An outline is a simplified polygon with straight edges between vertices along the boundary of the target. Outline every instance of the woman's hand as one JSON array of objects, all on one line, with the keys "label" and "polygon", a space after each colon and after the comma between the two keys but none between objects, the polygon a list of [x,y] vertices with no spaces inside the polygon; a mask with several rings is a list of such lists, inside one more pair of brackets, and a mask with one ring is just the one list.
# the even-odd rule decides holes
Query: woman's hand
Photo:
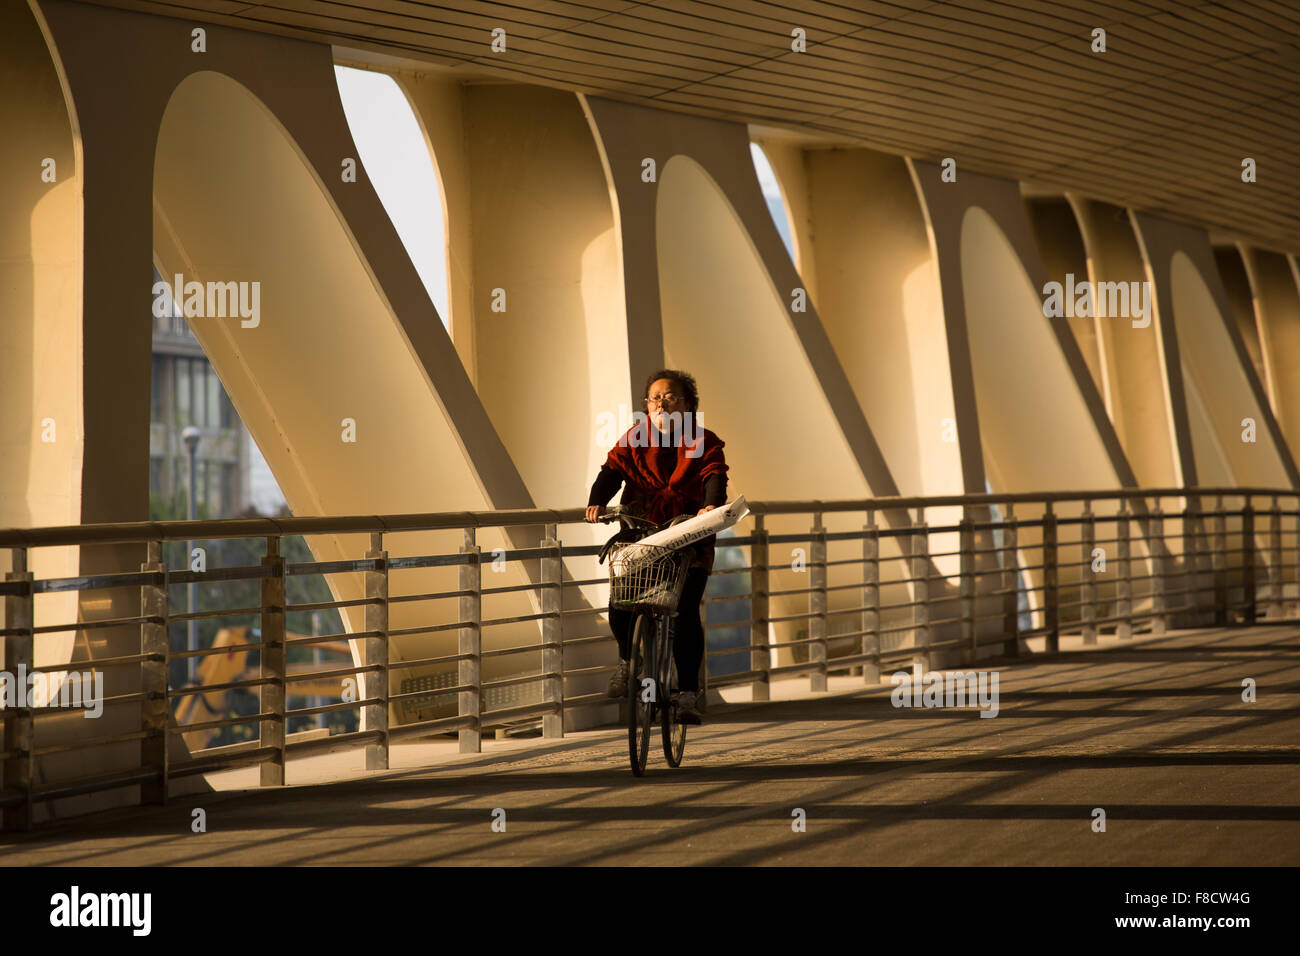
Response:
[{"label": "woman's hand", "polygon": [[604,510],[604,507],[599,505],[590,505],[586,508],[585,517],[585,521],[591,523],[596,523]]},{"label": "woman's hand", "polygon": [[717,506],[710,505],[702,508],[697,512],[697,515],[702,515],[709,511],[714,510]]}]

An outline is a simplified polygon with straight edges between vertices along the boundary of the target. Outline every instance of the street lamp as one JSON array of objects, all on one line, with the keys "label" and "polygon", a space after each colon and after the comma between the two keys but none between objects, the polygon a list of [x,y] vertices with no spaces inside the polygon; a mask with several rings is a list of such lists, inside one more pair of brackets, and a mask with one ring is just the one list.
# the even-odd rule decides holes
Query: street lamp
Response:
[{"label": "street lamp", "polygon": [[[190,521],[196,520],[196,452],[200,439],[200,429],[191,425],[183,429],[181,437],[186,449],[188,460],[188,517]],[[191,652],[198,650],[197,619],[191,618],[187,623],[187,650]],[[197,582],[191,582],[187,585],[188,609],[191,614],[197,612]],[[197,658],[192,656],[187,659],[188,684],[193,685],[197,683]],[[194,541],[190,539],[187,543],[186,560],[187,569],[192,560]]]}]

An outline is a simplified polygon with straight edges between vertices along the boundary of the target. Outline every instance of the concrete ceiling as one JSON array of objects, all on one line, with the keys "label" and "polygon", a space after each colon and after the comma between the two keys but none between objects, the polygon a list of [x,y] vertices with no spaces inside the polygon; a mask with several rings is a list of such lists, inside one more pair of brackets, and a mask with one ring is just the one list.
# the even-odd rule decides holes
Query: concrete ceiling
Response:
[{"label": "concrete ceiling", "polygon": [[[532,0],[450,3],[395,0],[91,0],[109,6],[326,42],[361,55],[384,53],[417,65],[448,68],[468,80],[534,83],[800,132],[813,141],[854,143],[934,161],[951,156],[964,168],[1059,188],[1207,226],[1224,238],[1241,237],[1285,251],[1300,252],[1300,7],[1292,0],[1159,0],[1044,4],[1038,0],[771,2],[764,0]],[[491,29],[507,32],[507,53],[490,52]],[[1244,157],[1256,159],[1258,182],[1241,182]],[[791,51],[791,30],[806,30],[807,52]],[[1106,53],[1092,53],[1092,30],[1106,30]]]}]

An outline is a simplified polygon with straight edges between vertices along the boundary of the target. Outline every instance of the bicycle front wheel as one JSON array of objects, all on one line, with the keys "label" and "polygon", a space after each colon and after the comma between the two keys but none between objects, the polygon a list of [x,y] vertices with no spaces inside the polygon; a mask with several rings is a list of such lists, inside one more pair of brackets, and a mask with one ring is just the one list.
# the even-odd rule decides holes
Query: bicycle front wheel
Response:
[{"label": "bicycle front wheel", "polygon": [[627,699],[629,755],[633,774],[639,777],[644,774],[647,762],[654,703],[658,690],[655,679],[654,628],[650,614],[638,614],[630,643],[629,671]]},{"label": "bicycle front wheel", "polygon": [[661,726],[663,747],[666,761],[673,768],[679,767],[683,757],[687,726],[678,720],[678,710],[673,698],[678,690],[676,665],[670,654],[668,665],[668,679],[665,683],[665,698],[661,711]]}]

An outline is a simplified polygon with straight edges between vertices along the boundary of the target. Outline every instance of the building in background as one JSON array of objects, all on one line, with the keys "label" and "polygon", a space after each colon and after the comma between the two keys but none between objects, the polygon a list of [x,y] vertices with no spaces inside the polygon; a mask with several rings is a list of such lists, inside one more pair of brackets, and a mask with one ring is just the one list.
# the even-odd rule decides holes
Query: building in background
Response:
[{"label": "building in background", "polygon": [[[188,465],[181,433],[186,426],[195,425],[202,434],[197,448],[196,475],[197,503],[211,519],[243,515],[253,510],[261,514],[277,515],[286,502],[269,468],[180,310],[171,304],[168,316],[153,317],[150,446],[150,496],[152,517],[160,518],[159,509],[175,516],[175,508],[184,508]],[[155,269],[154,282],[163,281]]]}]

